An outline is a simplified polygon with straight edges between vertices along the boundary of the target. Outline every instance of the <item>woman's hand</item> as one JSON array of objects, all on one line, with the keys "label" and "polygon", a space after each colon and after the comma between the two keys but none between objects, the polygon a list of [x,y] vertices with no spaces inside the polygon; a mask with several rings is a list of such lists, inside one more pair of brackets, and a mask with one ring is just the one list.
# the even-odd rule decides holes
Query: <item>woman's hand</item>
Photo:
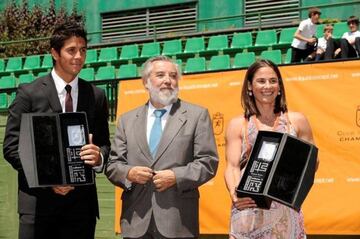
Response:
[{"label": "woman's hand", "polygon": [[239,210],[243,210],[244,209],[257,207],[257,206],[254,200],[249,197],[239,198],[238,198],[236,194],[232,194],[231,198],[232,200],[233,206]]}]

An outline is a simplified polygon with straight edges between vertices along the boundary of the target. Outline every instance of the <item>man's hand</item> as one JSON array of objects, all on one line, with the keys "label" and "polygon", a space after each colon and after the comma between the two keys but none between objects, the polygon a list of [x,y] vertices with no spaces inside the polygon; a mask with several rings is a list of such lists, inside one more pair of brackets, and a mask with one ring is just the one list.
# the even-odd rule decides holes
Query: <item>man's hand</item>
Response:
[{"label": "man's hand", "polygon": [[337,48],[339,49],[336,49],[334,53],[334,57],[337,57],[335,56],[339,55],[340,51],[341,53],[341,48]]},{"label": "man's hand", "polygon": [[315,38],[310,38],[309,40],[308,38],[308,42],[310,45],[314,45],[316,43],[317,39]]},{"label": "man's hand", "polygon": [[89,144],[83,146],[81,149],[80,155],[82,160],[84,160],[84,163],[92,166],[94,166],[92,167],[101,165],[102,162],[101,161],[100,148],[92,143],[93,134],[89,134]]},{"label": "man's hand", "polygon": [[169,188],[176,184],[176,178],[175,173],[171,170],[162,170],[160,171],[155,171],[155,175],[153,177],[153,182],[157,191],[160,192],[164,191]]},{"label": "man's hand", "polygon": [[129,171],[127,177],[128,180],[134,183],[143,184],[147,183],[147,182],[153,178],[153,171],[151,168],[140,166],[134,166],[136,167],[132,167]]},{"label": "man's hand", "polygon": [[52,189],[55,193],[63,196],[67,195],[70,191],[74,190],[75,188],[71,186],[56,186],[52,187]]}]

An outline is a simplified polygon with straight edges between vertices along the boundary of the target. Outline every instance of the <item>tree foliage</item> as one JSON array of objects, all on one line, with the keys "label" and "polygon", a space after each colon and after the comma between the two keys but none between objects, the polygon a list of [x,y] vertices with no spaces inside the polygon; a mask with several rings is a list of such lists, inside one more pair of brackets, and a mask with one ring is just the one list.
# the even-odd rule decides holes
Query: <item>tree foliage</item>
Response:
[{"label": "tree foliage", "polygon": [[65,6],[62,6],[56,11],[55,0],[49,0],[49,9],[44,9],[39,5],[35,5],[30,9],[28,5],[28,0],[22,0],[21,4],[17,5],[15,0],[11,0],[9,3],[0,15],[0,57],[2,58],[16,56],[23,56],[35,54],[44,54],[49,52],[49,41],[48,39],[57,25],[69,20],[75,20],[84,24],[84,16],[78,13],[75,3],[71,14],[68,14]]}]

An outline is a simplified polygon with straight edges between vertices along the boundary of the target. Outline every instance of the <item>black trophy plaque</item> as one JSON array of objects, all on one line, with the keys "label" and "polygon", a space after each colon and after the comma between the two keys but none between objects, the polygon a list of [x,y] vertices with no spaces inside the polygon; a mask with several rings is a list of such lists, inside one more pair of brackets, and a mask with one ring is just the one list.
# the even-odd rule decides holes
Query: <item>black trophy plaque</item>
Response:
[{"label": "black trophy plaque", "polygon": [[73,112],[71,113],[30,113],[22,114],[19,142],[19,154],[23,169],[29,185],[29,187],[44,187],[58,185],[73,185],[75,186],[92,184],[95,180],[91,166],[85,164],[80,158],[80,150],[83,145],[88,144],[89,136],[87,119],[85,112]]},{"label": "black trophy plaque", "polygon": [[242,178],[236,191],[239,197],[250,197],[254,199],[258,207],[268,209],[270,208],[272,200],[274,200],[293,208],[299,210],[313,184],[316,168],[317,155],[318,149],[313,145],[288,134],[268,131],[259,131]]}]

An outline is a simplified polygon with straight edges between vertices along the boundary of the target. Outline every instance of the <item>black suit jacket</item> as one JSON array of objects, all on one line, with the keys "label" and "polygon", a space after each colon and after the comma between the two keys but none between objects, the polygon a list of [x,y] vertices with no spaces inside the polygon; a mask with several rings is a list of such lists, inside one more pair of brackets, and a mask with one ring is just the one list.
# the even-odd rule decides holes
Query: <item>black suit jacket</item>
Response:
[{"label": "black suit jacket", "polygon": [[[19,85],[15,99],[9,108],[9,112],[6,129],[3,147],[4,157],[18,172],[18,185],[19,189],[18,202],[18,211],[20,214],[55,215],[59,213],[65,214],[69,213],[99,216],[98,202],[97,198],[96,185],[83,186],[75,187],[75,189],[65,196],[58,195],[53,192],[51,188],[43,188],[29,189],[21,164],[18,152],[19,133],[22,113],[62,112],[61,106],[53,79],[50,74],[40,78],[31,83]],[[101,152],[105,160],[107,160],[110,146],[108,122],[108,109],[107,102],[104,91],[79,78],[78,87],[79,89],[77,111],[81,111],[86,112],[89,126],[89,133],[93,133],[93,143],[101,148]]]}]

